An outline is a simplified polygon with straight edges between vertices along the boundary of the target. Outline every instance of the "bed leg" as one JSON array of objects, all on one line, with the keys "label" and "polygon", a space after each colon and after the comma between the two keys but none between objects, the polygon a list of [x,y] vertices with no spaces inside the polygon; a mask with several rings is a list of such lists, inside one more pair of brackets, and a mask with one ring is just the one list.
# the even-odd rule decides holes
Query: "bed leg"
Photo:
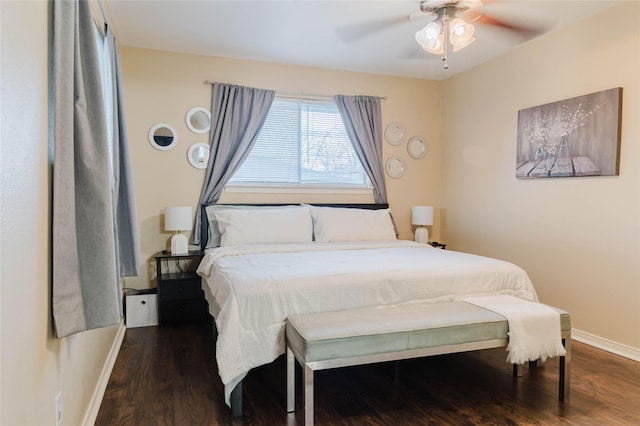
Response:
[{"label": "bed leg", "polygon": [[286,372],[287,380],[287,412],[291,413],[295,411],[295,358],[291,349],[287,347],[287,374]]},{"label": "bed leg", "polygon": [[236,386],[232,392],[230,397],[232,416],[235,418],[242,417],[242,380]]},{"label": "bed leg", "polygon": [[559,368],[560,372],[559,381],[559,401],[564,401],[569,398],[570,388],[570,372],[571,350],[571,340],[570,335],[567,337],[562,339],[562,343],[566,351],[566,355],[560,357],[560,363]]},{"label": "bed leg", "polygon": [[513,367],[513,377],[522,377],[523,375],[524,364],[515,364],[514,362]]}]

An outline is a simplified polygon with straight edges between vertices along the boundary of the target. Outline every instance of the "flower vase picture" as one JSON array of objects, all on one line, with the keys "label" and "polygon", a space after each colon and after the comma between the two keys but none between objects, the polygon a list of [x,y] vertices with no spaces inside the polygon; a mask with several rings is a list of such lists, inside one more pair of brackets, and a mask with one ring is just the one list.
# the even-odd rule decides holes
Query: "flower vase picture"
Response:
[{"label": "flower vase picture", "polygon": [[619,171],[620,128],[622,97],[622,87],[607,90],[521,110],[518,111],[518,123],[516,173],[516,178],[532,178],[602,176],[618,175]]}]

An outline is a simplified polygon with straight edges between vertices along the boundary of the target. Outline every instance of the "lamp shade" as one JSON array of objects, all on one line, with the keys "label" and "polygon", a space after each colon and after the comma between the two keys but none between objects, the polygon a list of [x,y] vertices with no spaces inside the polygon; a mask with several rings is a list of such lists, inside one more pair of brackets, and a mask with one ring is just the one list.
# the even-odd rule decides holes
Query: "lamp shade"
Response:
[{"label": "lamp shade", "polygon": [[426,225],[433,225],[433,206],[412,206],[412,224],[415,225],[425,226]]},{"label": "lamp shade", "polygon": [[166,207],[165,210],[165,224],[164,228],[168,231],[182,231],[191,230],[192,220],[192,207]]}]

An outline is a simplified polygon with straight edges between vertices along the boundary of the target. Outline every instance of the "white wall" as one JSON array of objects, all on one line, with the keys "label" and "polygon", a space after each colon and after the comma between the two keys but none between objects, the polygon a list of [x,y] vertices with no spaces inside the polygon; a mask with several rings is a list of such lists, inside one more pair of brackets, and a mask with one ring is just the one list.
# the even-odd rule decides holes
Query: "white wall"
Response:
[{"label": "white wall", "polygon": [[[594,336],[596,340],[640,360],[640,112],[640,2],[631,1],[615,7],[574,26],[534,41],[503,56],[444,82],[443,87],[443,236],[452,248],[501,258],[515,262],[529,273],[543,302],[567,309],[571,314],[574,328]],[[619,176],[520,180],[515,178],[517,110],[616,87],[623,87],[621,160]]]},{"label": "white wall", "polygon": [[48,1],[0,1],[1,31],[1,151],[0,314],[1,341],[0,370],[0,425],[55,425],[54,397],[58,391],[62,392],[62,425],[80,425],[90,409],[92,400],[108,355],[112,349],[118,326],[79,334],[60,340],[54,336],[51,312],[51,228],[50,224],[51,204],[51,170],[48,161]]}]

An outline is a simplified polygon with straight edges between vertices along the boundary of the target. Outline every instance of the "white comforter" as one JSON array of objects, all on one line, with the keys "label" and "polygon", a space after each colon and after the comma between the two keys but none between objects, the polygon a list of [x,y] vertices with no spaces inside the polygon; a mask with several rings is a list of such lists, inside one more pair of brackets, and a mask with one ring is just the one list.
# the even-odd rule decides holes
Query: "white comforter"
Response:
[{"label": "white comforter", "polygon": [[395,241],[382,243],[326,243],[279,245],[239,246],[213,249],[204,256],[197,273],[206,279],[203,288],[218,330],[216,353],[219,374],[224,384],[227,403],[231,391],[250,369],[271,362],[285,351],[284,331],[286,317],[295,314],[340,310],[363,307],[458,300],[467,297],[495,295],[511,295],[533,301],[538,301],[535,290],[527,274],[520,268],[508,262],[458,252],[435,249],[430,246],[409,241]]}]

